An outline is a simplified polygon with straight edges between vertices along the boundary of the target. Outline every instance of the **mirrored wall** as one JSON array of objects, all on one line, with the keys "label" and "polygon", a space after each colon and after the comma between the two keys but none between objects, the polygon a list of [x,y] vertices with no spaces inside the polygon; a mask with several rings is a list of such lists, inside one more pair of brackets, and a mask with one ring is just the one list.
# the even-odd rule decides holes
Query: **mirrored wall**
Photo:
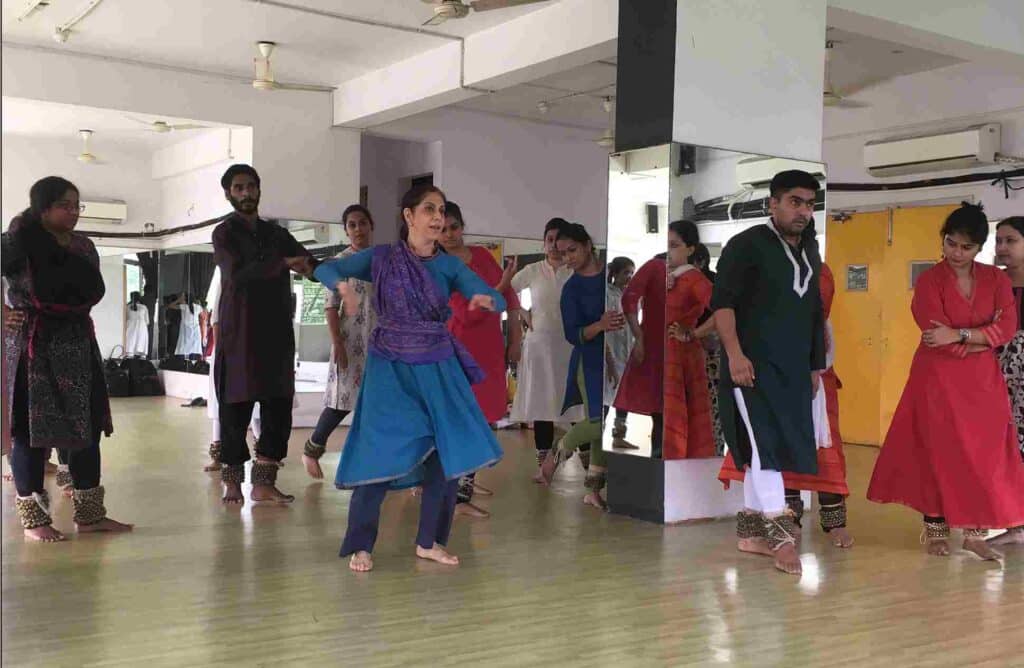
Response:
[{"label": "mirrored wall", "polygon": [[[607,308],[624,312],[628,327],[606,336],[606,367],[604,449],[637,456],[674,459],[715,457],[727,451],[718,419],[717,390],[721,366],[720,346],[710,318],[709,304],[718,258],[732,237],[754,226],[771,224],[769,182],[777,172],[798,168],[814,175],[822,186],[813,210],[819,218],[825,207],[825,165],[696,146],[673,144],[619,153],[609,157],[608,268]],[[816,225],[816,237],[824,255],[824,224]]]}]

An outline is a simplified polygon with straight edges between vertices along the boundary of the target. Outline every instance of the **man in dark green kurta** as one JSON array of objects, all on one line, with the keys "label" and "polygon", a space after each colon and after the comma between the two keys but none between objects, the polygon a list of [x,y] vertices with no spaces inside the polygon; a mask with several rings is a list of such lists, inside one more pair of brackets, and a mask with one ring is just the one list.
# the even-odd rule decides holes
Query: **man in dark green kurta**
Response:
[{"label": "man in dark green kurta", "polygon": [[815,239],[812,215],[819,184],[808,172],[792,170],[778,173],[772,181],[770,200],[771,220],[734,236],[728,243],[719,262],[712,303],[724,353],[719,397],[722,428],[737,468],[746,472],[744,485],[745,509],[737,518],[741,549],[774,555],[779,569],[796,575],[801,569],[795,543],[797,532],[794,515],[786,507],[782,471],[817,474],[816,442],[811,409],[813,397],[820,387],[820,373],[825,367],[824,319],[819,292],[820,255]]}]

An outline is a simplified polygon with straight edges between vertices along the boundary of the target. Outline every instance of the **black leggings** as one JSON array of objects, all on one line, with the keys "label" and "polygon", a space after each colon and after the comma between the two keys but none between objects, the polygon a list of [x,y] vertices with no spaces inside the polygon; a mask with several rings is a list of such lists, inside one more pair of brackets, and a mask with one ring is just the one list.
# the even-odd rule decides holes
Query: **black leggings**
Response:
[{"label": "black leggings", "polygon": [[533,424],[536,450],[551,450],[554,440],[554,422],[548,421],[535,421]]},{"label": "black leggings", "polygon": [[315,445],[326,446],[330,436],[337,427],[347,416],[350,411],[336,409],[329,407],[325,407],[320,414],[317,424],[310,439]]}]

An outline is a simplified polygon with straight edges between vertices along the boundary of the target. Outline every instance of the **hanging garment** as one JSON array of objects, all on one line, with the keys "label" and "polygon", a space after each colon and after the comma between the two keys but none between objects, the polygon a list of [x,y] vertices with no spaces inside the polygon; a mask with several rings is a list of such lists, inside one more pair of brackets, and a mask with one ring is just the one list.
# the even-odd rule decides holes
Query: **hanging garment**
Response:
[{"label": "hanging garment", "polygon": [[178,308],[181,314],[179,333],[174,354],[180,356],[202,355],[202,343],[199,320],[201,309],[199,305],[192,305],[191,310],[188,304],[180,304]]},{"label": "hanging garment", "polygon": [[150,317],[148,308],[142,303],[129,304],[127,308],[127,317],[125,350],[126,356],[138,356],[149,357],[149,331]]}]

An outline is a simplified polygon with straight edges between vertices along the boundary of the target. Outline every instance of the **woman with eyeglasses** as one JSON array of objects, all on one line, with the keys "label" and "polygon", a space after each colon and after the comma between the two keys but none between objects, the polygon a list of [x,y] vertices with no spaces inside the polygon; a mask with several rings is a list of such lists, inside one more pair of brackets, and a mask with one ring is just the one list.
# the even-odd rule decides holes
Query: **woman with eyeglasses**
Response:
[{"label": "woman with eyeglasses", "polygon": [[5,320],[4,353],[4,410],[10,415],[11,461],[17,493],[15,504],[26,538],[44,542],[64,541],[65,535],[52,527],[48,496],[43,486],[47,449],[65,449],[73,485],[74,519],[78,532],[129,531],[132,527],[107,517],[104,502],[104,487],[100,485],[100,435],[114,432],[101,358],[89,313],[105,294],[96,248],[85,235],[74,232],[81,210],[78,188],[65,179],[51,175],[35,183],[30,190],[30,205],[2,236],[2,274],[9,281],[11,306],[22,315]]},{"label": "woman with eyeglasses", "polygon": [[995,350],[1012,339],[1018,328],[1017,306],[1010,279],[995,267],[974,262],[990,230],[982,207],[965,203],[947,217],[941,231],[943,260],[917,278],[911,310],[923,336],[910,370],[910,374],[876,464],[867,495],[870,500],[881,503],[901,503],[923,514],[927,552],[937,556],[948,556],[950,527],[964,529],[963,548],[989,561],[1003,556],[986,543],[987,530],[1024,524],[1024,464],[1020,456],[1007,391]]}]

